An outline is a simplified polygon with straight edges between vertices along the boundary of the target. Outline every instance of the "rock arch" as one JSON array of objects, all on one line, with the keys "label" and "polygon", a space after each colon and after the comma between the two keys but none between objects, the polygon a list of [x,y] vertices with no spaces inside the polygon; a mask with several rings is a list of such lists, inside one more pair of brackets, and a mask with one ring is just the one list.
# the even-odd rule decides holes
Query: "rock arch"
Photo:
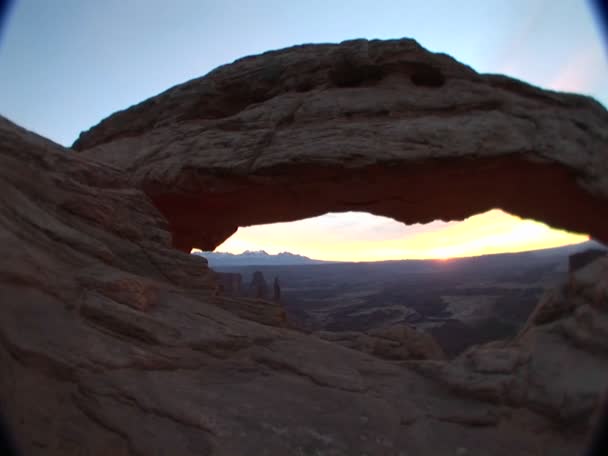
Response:
[{"label": "rock arch", "polygon": [[608,241],[608,217],[603,216],[608,206],[608,112],[590,97],[543,90],[504,76],[481,74],[443,54],[432,54],[410,39],[386,41],[353,40],[339,44],[303,45],[241,59],[113,115],[80,136],[72,148],[88,156],[120,168],[149,195],[170,222],[174,246],[186,252],[195,247],[211,251],[242,226],[301,219],[333,211],[358,210],[391,217],[404,223],[427,222],[435,219],[456,220],[496,207],[558,227],[588,234],[604,242]]}]

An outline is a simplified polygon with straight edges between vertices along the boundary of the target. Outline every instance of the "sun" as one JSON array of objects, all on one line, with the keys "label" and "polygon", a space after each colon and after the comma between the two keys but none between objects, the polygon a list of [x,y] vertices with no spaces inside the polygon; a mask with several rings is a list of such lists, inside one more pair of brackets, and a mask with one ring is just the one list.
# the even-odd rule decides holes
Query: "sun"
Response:
[{"label": "sun", "polygon": [[434,259],[438,261],[444,262],[448,261],[454,257],[454,253],[452,250],[454,249],[449,246],[441,247],[433,249],[430,253],[431,253],[430,259]]}]

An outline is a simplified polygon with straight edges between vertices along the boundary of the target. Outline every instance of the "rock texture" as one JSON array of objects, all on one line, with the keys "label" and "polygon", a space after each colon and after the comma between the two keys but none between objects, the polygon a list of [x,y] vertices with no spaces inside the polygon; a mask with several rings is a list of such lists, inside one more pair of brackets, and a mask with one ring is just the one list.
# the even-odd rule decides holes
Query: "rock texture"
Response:
[{"label": "rock texture", "polygon": [[405,324],[398,324],[387,328],[375,329],[365,333],[350,331],[337,332],[321,331],[316,334],[323,339],[332,341],[349,348],[371,354],[380,358],[390,360],[405,360],[446,359],[444,352],[434,339],[427,333],[421,332]]},{"label": "rock texture", "polygon": [[391,361],[286,328],[278,303],[217,295],[218,280],[202,258],[172,249],[213,248],[239,226],[311,216],[330,210],[362,209],[407,221],[459,218],[494,206],[606,238],[606,155],[606,111],[587,97],[546,92],[500,76],[478,75],[444,55],[428,53],[411,40],[384,42],[354,41],[339,45],[303,46],[244,59],[109,118],[77,141],[78,154],[0,119],[0,406],[23,454],[64,455],[395,455],[572,455],[582,447],[591,413],[606,378],[606,259],[599,259],[576,272],[572,281],[548,296],[516,341],[475,348],[454,361]]},{"label": "rock texture", "polygon": [[458,394],[496,404],[508,404],[514,407],[522,407],[550,417],[571,431],[588,428],[596,408],[604,392],[608,375],[608,256],[604,256],[574,272],[569,282],[546,294],[524,329],[515,340],[502,343],[494,343],[472,348],[451,363],[429,361],[409,365],[442,383]]},{"label": "rock texture", "polygon": [[[264,321],[243,301],[215,296],[216,280],[203,259],[170,248],[170,237],[165,221],[143,193],[125,184],[120,170],[88,160],[0,118],[0,303],[0,406],[23,454],[39,455],[303,455],[488,455],[569,455],[580,448],[586,429],[566,434],[554,428],[554,418],[543,409],[513,407],[507,402],[487,401],[485,397],[464,399],[447,389],[445,379],[430,380],[410,368],[281,327],[275,320]],[[597,333],[588,326],[575,327],[571,337],[589,346]],[[602,374],[601,358],[589,354],[587,368]],[[566,388],[540,369],[547,388]],[[592,400],[600,382],[598,376],[586,390]],[[552,406],[552,399],[544,399],[539,390],[537,403]],[[553,335],[557,350],[565,346],[560,335]],[[578,408],[587,410],[592,402],[586,401]]]},{"label": "rock texture", "polygon": [[169,221],[174,246],[188,252],[193,247],[212,250],[242,226],[300,219],[334,211],[365,211],[409,223],[459,219],[497,207],[518,215],[543,221],[553,226],[587,233],[604,242],[608,242],[608,218],[596,216],[605,211],[608,194],[608,112],[589,97],[543,90],[504,76],[481,74],[443,54],[430,53],[411,39],[388,41],[355,40],[339,44],[305,45],[240,59],[107,118],[85,133],[72,146],[83,154],[120,168],[134,185],[145,190]]}]

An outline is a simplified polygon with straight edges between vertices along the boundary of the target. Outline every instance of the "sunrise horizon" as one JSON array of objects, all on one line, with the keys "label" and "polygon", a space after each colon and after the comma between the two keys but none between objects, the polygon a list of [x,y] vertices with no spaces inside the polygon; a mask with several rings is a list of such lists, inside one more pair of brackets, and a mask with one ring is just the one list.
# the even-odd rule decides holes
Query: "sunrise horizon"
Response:
[{"label": "sunrise horizon", "polygon": [[[330,263],[374,263],[406,261],[447,261],[496,255],[511,254],[534,252],[577,245],[594,240],[588,237],[581,241],[575,241],[571,243],[550,247],[533,248],[524,250],[497,252],[466,255],[450,257],[407,258],[393,259],[363,260],[332,260],[310,257],[295,251],[284,251],[276,253],[268,253],[265,249],[257,250],[244,250],[240,252],[233,252],[214,250],[211,252],[218,254],[224,254],[241,255],[250,252],[259,252],[263,251],[270,255],[276,255],[282,253],[286,253],[303,256],[312,260]],[[190,253],[209,253],[198,249],[194,248]]]},{"label": "sunrise horizon", "polygon": [[[387,217],[377,216],[364,212],[329,213],[321,216],[294,221],[239,228],[236,233],[212,251],[218,253],[242,254],[247,251],[264,251],[272,255],[287,252],[322,261],[351,262],[373,262],[411,260],[444,260],[498,254],[527,252],[579,244],[591,240],[588,234],[573,233],[553,228],[543,223],[515,216],[498,209],[492,210],[469,217],[462,221],[445,222],[436,220],[430,223],[407,225]],[[202,250],[194,248],[193,252]]]}]

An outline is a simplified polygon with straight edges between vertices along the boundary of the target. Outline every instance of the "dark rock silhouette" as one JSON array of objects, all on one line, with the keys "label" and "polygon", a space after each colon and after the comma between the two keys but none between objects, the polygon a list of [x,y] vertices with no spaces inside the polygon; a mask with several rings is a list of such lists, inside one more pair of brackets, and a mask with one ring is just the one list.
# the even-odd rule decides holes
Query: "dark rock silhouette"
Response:
[{"label": "dark rock silhouette", "polygon": [[259,299],[268,299],[269,287],[262,272],[260,271],[255,271],[252,276],[252,278],[248,288],[247,296],[252,297]]},{"label": "dark rock silhouette", "polygon": [[242,295],[242,275],[238,273],[220,272],[216,272],[216,276],[218,283],[221,287],[222,295],[237,297]]},{"label": "dark rock silhouette", "polygon": [[608,250],[600,249],[589,249],[582,252],[576,253],[569,256],[569,272],[573,273],[582,268],[596,259],[608,254]]},{"label": "dark rock silhouette", "polygon": [[281,290],[280,286],[279,279],[278,277],[275,277],[273,285],[273,301],[278,302],[280,301],[281,297]]}]

